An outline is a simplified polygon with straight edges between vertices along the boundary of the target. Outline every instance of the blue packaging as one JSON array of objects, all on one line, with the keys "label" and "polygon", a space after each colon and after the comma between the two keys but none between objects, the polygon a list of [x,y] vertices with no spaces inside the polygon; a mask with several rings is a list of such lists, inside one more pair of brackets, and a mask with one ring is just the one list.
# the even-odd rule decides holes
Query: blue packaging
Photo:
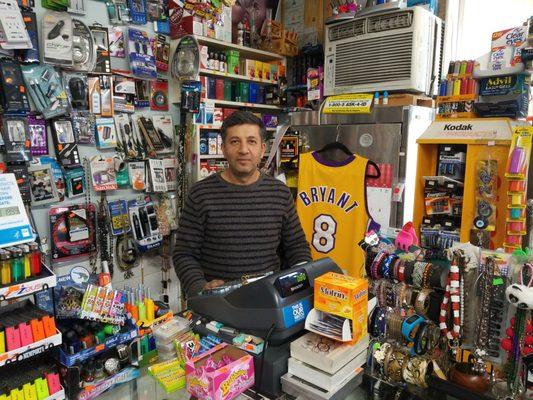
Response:
[{"label": "blue packaging", "polygon": [[249,88],[249,102],[252,103],[258,103],[258,95],[259,85],[256,83],[250,83]]},{"label": "blue packaging", "polygon": [[475,110],[481,117],[498,117],[521,118],[526,118],[528,111],[530,88],[530,81],[528,76],[524,74],[516,74],[514,75],[508,75],[482,78],[478,80],[479,92],[478,100],[475,104]]},{"label": "blue packaging", "polygon": [[207,98],[210,99],[215,99],[216,97],[216,78],[206,77],[207,94]]}]

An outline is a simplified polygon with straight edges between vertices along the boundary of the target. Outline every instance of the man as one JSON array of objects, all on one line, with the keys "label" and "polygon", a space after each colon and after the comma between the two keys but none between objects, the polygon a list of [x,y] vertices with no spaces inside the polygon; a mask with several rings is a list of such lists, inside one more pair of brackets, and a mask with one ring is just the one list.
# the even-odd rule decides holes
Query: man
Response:
[{"label": "man", "polygon": [[186,295],[191,296],[202,290],[217,287],[228,281],[238,279],[247,274],[263,273],[280,269],[281,261],[278,252],[280,246],[284,256],[283,264],[290,267],[304,261],[311,261],[310,250],[297,215],[289,189],[281,182],[259,171],[258,166],[265,152],[266,146],[264,142],[266,131],[261,119],[248,112],[237,111],[225,120],[221,128],[223,153],[230,166],[221,173],[208,177],[192,186],[180,220],[173,260],[176,272]]}]

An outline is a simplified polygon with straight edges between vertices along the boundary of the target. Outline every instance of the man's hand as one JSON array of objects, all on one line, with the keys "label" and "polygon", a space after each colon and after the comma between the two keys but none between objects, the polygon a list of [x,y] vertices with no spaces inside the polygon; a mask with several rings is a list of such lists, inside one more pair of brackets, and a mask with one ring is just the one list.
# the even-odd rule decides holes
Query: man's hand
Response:
[{"label": "man's hand", "polygon": [[209,282],[204,285],[203,290],[206,290],[213,289],[222,285],[225,283],[223,280],[216,279]]}]

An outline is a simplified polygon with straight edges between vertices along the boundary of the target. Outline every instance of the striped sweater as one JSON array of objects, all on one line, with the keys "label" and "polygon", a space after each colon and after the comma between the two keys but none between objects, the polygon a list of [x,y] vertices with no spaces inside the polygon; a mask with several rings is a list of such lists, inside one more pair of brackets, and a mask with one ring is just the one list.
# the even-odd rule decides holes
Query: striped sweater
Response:
[{"label": "striped sweater", "polygon": [[[278,270],[281,266],[289,267],[301,262],[311,260],[309,247],[304,234],[288,187],[278,180],[264,174],[252,185],[237,185],[229,183],[218,174],[209,177],[197,183],[191,188],[181,216],[173,258],[174,266],[183,289],[187,296],[197,294],[207,282],[214,279],[231,280],[238,279],[243,275]],[[279,254],[283,254],[282,261]]]}]

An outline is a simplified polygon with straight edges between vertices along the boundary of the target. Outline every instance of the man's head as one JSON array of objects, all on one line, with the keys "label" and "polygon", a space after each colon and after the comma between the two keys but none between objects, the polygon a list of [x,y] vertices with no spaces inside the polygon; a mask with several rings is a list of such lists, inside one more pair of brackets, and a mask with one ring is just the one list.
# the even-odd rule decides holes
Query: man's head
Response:
[{"label": "man's head", "polygon": [[224,120],[221,128],[222,142],[223,140],[222,148],[224,155],[228,162],[231,173],[236,176],[244,177],[254,174],[265,152],[266,146],[264,140],[266,134],[266,130],[261,119],[249,112],[243,111],[236,111]]}]

